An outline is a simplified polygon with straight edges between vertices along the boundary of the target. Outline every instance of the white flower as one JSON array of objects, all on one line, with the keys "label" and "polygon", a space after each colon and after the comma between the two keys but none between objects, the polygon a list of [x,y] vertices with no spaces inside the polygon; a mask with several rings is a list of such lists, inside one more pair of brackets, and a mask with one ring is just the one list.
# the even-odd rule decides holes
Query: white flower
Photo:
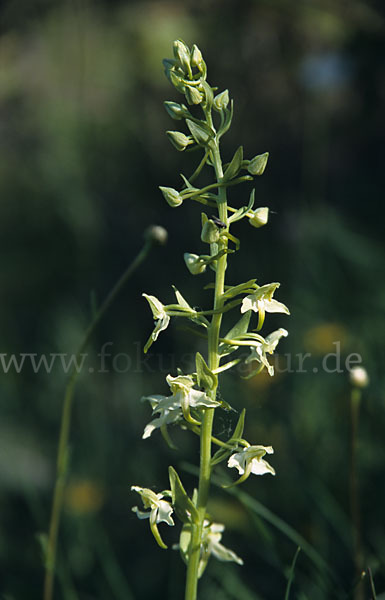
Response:
[{"label": "white flower", "polygon": [[250,446],[230,456],[228,463],[228,468],[236,468],[241,476],[239,480],[235,483],[240,483],[246,480],[251,473],[258,475],[263,475],[269,473],[275,476],[275,469],[266,461],[262,458],[267,454],[272,454],[275,450],[270,446],[255,445],[257,446]]},{"label": "white flower", "polygon": [[170,503],[162,498],[167,497],[171,497],[171,491],[164,491],[158,494],[147,488],[142,488],[138,486],[131,486],[131,490],[137,492],[141,497],[145,509],[151,509],[147,512],[140,511],[137,506],[133,507],[132,511],[136,513],[139,519],[150,519],[150,528],[158,544],[163,548],[167,548],[160,536],[157,526],[158,523],[164,522],[171,526],[175,525],[171,516],[173,509]]},{"label": "white flower", "polygon": [[149,401],[153,410],[153,414],[160,414],[146,426],[143,435],[143,439],[149,438],[154,430],[175,422],[183,418],[190,422],[197,423],[190,415],[190,408],[196,409],[203,408],[214,408],[220,406],[220,403],[209,398],[205,392],[193,389],[194,382],[191,376],[180,375],[176,377],[169,375],[165,378],[172,392],[171,396],[154,395],[142,398]]},{"label": "white flower", "polygon": [[274,313],[281,313],[290,314],[289,309],[283,304],[272,298],[275,291],[280,285],[279,283],[272,283],[261,286],[257,289],[255,293],[246,296],[243,300],[241,308],[241,313],[246,313],[249,309],[259,313],[259,318],[258,329],[262,328],[265,316],[265,312]]},{"label": "white flower", "polygon": [[[198,577],[201,577],[207,565],[209,559],[211,555],[222,561],[232,561],[243,566],[243,560],[232,551],[221,544],[222,534],[225,528],[223,524],[217,523],[211,523],[209,520],[205,519],[203,524],[198,571]],[[179,549],[183,559],[187,565],[189,558],[191,540],[191,524],[189,523],[184,525],[180,535],[180,542],[172,547],[175,549]]]},{"label": "white flower", "polygon": [[365,368],[360,366],[354,366],[350,371],[350,382],[355,386],[361,388],[367,387],[369,383],[369,377],[367,372]]},{"label": "white flower", "polygon": [[261,370],[264,365],[267,369],[270,376],[274,376],[274,367],[269,363],[267,359],[266,354],[273,354],[279,341],[283,337],[288,337],[288,332],[284,328],[280,328],[267,336],[263,342],[255,342],[255,345],[251,347],[250,355],[246,358],[245,363],[247,364],[255,360],[261,364]]},{"label": "white flower", "polygon": [[154,320],[156,320],[156,324],[154,329],[144,348],[145,354],[154,341],[156,341],[160,332],[166,329],[170,321],[170,317],[167,313],[164,306],[156,297],[149,295],[143,293],[143,295],[149,303],[153,314]]},{"label": "white flower", "polygon": [[224,525],[219,523],[211,523],[206,519],[203,524],[201,554],[202,552],[202,559],[205,567],[208,559],[211,554],[221,561],[233,561],[240,565],[243,565],[243,560],[239,557],[231,550],[227,548],[220,543],[224,529],[225,529]]}]

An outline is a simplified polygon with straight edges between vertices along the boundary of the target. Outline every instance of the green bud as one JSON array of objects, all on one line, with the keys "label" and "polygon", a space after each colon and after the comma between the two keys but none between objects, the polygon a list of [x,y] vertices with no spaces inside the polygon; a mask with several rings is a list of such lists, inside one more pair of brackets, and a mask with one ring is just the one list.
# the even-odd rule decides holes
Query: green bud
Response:
[{"label": "green bud", "polygon": [[229,94],[228,90],[226,90],[214,97],[213,107],[216,111],[220,112],[226,108],[227,108],[229,101]]},{"label": "green bud", "polygon": [[175,131],[167,131],[166,134],[168,138],[170,141],[178,151],[183,151],[188,145],[192,143],[192,138],[187,136],[181,132]]},{"label": "green bud", "polygon": [[166,75],[169,80],[170,78],[170,73],[171,71],[174,67],[176,63],[176,61],[172,59],[163,59],[163,64],[165,72]]},{"label": "green bud", "polygon": [[266,153],[259,155],[255,156],[249,163],[247,169],[250,174],[259,176],[262,175],[265,169],[268,160],[269,154],[267,151]]},{"label": "green bud", "polygon": [[180,75],[177,74],[174,67],[170,69],[169,74],[169,78],[172,84],[179,92],[184,94],[185,92],[185,86]]},{"label": "green bud", "polygon": [[182,105],[172,101],[165,101],[164,104],[166,110],[170,117],[174,119],[175,120],[180,120],[189,116],[190,116],[190,114],[186,106],[182,104]]},{"label": "green bud", "polygon": [[199,69],[202,67],[203,59],[202,53],[201,52],[197,45],[194,44],[191,51],[191,65],[192,67],[196,67]]},{"label": "green bud", "polygon": [[183,201],[183,200],[178,191],[173,188],[159,186],[159,188],[168,204],[172,207],[176,207],[181,205]]},{"label": "green bud", "polygon": [[203,273],[206,269],[206,265],[204,260],[195,254],[189,253],[184,253],[184,260],[187,267],[191,274],[195,275]]},{"label": "green bud", "polygon": [[212,220],[207,220],[203,225],[201,235],[201,239],[202,241],[210,244],[218,242],[220,235],[219,229]]},{"label": "green bud", "polygon": [[258,228],[263,226],[267,224],[268,220],[268,215],[269,211],[268,207],[261,207],[251,212],[253,216],[249,218],[249,222],[253,227]]},{"label": "green bud", "polygon": [[184,94],[185,93],[188,104],[193,105],[197,105],[201,103],[203,99],[203,95],[201,94],[197,88],[197,87],[186,85]]},{"label": "green bud", "polygon": [[184,72],[191,75],[190,53],[189,49],[185,43],[181,40],[175,40],[173,46],[174,54],[175,58],[179,61],[182,67]]}]

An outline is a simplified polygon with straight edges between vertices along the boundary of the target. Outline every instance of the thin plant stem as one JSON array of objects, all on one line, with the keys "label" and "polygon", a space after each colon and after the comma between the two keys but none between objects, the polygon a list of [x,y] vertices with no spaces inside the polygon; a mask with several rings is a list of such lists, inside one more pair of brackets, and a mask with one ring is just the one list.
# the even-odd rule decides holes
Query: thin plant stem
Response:
[{"label": "thin plant stem", "polygon": [[354,600],[364,600],[364,593],[362,580],[363,562],[363,554],[361,540],[361,524],[360,513],[359,490],[357,472],[357,455],[358,429],[359,413],[361,397],[361,389],[353,388],[351,394],[350,402],[351,424],[351,451],[350,474],[350,494],[351,514],[353,530],[353,543],[354,561],[356,574],[360,579],[354,591]]},{"label": "thin plant stem", "polygon": [[[200,431],[200,467],[197,506],[199,518],[198,523],[192,526],[192,532],[187,569],[185,596],[185,600],[196,600],[197,596],[198,573],[200,556],[202,535],[207,504],[209,495],[211,471],[211,454],[212,432],[215,408],[207,408],[204,414]],[[222,318],[222,310],[224,303],[224,291],[225,273],[227,265],[227,255],[225,252],[217,262],[214,295],[214,312],[208,332],[208,366],[213,371],[218,369],[220,357],[218,351]],[[218,138],[214,138],[211,153],[211,160],[214,167],[217,179],[218,195],[217,200],[219,219],[228,227],[228,220],[226,187],[221,185],[223,174],[223,169],[220,155]],[[226,237],[219,245],[219,251],[228,249]],[[207,111],[206,116],[208,124],[212,126],[211,112]],[[213,400],[216,396],[217,388],[213,388],[209,394]]]},{"label": "thin plant stem", "polygon": [[52,600],[53,596],[58,534],[63,505],[66,479],[68,471],[68,444],[70,432],[73,401],[75,388],[80,371],[76,366],[94,333],[97,326],[130,277],[145,259],[148,255],[153,245],[155,240],[149,236],[140,251],[115,284],[95,314],[85,333],[82,341],[76,354],[76,358],[67,382],[62,409],[56,467],[56,477],[53,496],[46,554],[43,600]]}]

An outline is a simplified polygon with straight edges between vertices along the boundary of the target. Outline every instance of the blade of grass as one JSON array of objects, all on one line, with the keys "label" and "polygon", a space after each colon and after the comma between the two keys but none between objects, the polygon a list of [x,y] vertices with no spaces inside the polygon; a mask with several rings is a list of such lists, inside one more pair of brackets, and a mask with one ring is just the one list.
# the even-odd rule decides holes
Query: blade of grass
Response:
[{"label": "blade of grass", "polygon": [[371,600],[377,600],[376,590],[375,589],[374,582],[371,569],[369,566],[367,569],[367,573],[368,573],[372,598]]},{"label": "blade of grass", "polygon": [[298,546],[291,565],[288,582],[285,595],[285,600],[289,600],[290,591],[292,583],[294,579],[294,575],[296,563],[299,554],[301,550],[302,549]]}]

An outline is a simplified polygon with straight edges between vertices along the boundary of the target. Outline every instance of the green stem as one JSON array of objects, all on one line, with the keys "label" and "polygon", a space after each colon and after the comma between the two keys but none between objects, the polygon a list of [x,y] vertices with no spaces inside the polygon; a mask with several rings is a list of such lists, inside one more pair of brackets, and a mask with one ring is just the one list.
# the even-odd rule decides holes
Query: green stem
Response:
[{"label": "green stem", "polygon": [[[57,542],[64,497],[65,486],[68,469],[68,448],[74,392],[80,371],[75,367],[73,367],[67,383],[62,410],[57,457],[56,476],[52,503],[46,555],[43,600],[52,600],[53,596],[54,580],[57,550]],[[75,365],[80,364],[82,354],[89,342],[98,324],[130,277],[147,256],[154,242],[153,238],[148,238],[141,250],[116,283],[105,299],[93,318],[86,331],[76,355]]]},{"label": "green stem", "polygon": [[[200,557],[203,526],[209,494],[211,471],[211,448],[214,413],[215,409],[206,409],[202,421],[200,437],[200,466],[197,507],[199,518],[198,523],[193,525],[189,553],[185,594],[185,600],[196,600],[197,596],[198,571]],[[220,331],[224,301],[224,291],[225,273],[227,265],[227,255],[225,252],[217,262],[214,296],[214,311],[218,311],[213,314],[210,326],[208,330],[208,366],[213,371],[219,367],[220,357],[218,351]],[[211,161],[214,167],[217,179],[218,195],[217,200],[219,219],[228,227],[228,217],[226,187],[222,184],[223,170],[219,148],[218,137],[212,139],[211,156]],[[227,238],[222,238],[219,244],[219,251],[227,249]],[[207,124],[212,127],[211,113],[206,111]],[[215,400],[217,389],[210,390],[210,397]]]}]

